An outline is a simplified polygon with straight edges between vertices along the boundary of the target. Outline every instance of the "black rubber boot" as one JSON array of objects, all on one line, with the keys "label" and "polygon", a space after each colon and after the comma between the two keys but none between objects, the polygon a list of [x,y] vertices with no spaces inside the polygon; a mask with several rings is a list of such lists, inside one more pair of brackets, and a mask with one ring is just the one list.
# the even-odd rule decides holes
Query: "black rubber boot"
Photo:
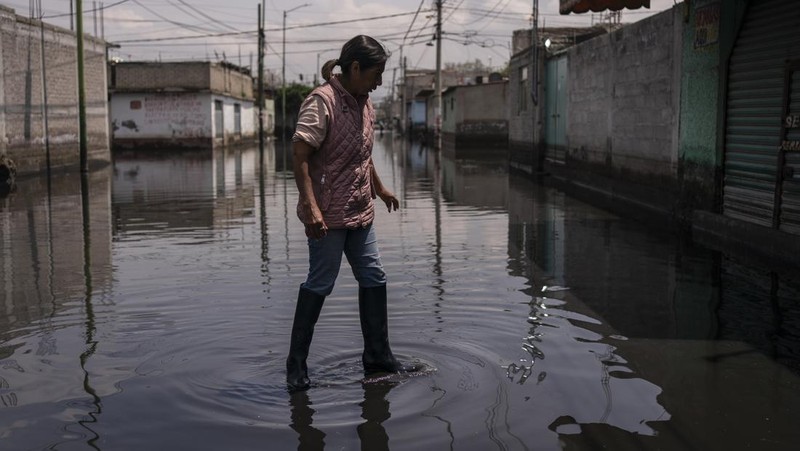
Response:
[{"label": "black rubber boot", "polygon": [[375,287],[359,287],[359,306],[360,320],[364,342],[364,351],[362,355],[362,361],[365,373],[369,374],[384,372],[394,373],[415,371],[416,367],[400,364],[393,355],[388,341],[387,298],[386,285]]},{"label": "black rubber boot", "polygon": [[314,328],[319,316],[325,297],[301,287],[299,291],[292,329],[289,354],[286,361],[287,371],[286,378],[289,390],[294,391],[305,390],[309,388],[308,370],[306,361],[313,336]]}]

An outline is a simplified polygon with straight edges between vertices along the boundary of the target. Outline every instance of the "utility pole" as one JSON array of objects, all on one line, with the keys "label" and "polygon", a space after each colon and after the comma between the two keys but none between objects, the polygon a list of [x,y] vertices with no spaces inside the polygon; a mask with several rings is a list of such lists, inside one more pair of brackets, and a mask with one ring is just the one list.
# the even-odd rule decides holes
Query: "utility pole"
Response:
[{"label": "utility pole", "polygon": [[282,103],[281,101],[282,111],[281,116],[282,120],[281,133],[281,138],[282,142],[285,142],[286,136],[286,85],[285,77],[286,55],[285,49],[286,41],[286,23],[287,11],[283,10],[282,40],[282,77],[281,81],[282,85],[281,93],[282,97]]},{"label": "utility pole", "polygon": [[314,87],[319,86],[319,82],[318,79],[320,72],[319,63],[320,65],[320,53],[315,54],[317,58],[316,71],[313,77],[314,83]]},{"label": "utility pole", "polygon": [[406,74],[406,59],[403,55],[403,50],[406,39],[412,28],[425,1],[426,0],[421,0],[417,10],[403,38],[403,40],[400,46],[400,62],[402,66],[402,76],[401,76],[403,88],[401,95],[402,98],[401,103],[401,134],[405,135],[407,128],[407,114],[406,107],[407,97]]},{"label": "utility pole", "polygon": [[391,119],[393,112],[394,114],[396,102],[395,93],[395,87],[397,67],[393,68],[393,72],[391,88],[391,92],[390,96],[391,100],[391,109],[390,111],[391,113],[389,117]]},{"label": "utility pole", "polygon": [[76,24],[77,46],[77,65],[79,116],[79,137],[80,159],[80,169],[82,173],[88,173],[88,150],[87,135],[86,112],[85,86],[84,71],[84,45],[82,0],[76,0]]},{"label": "utility pole", "polygon": [[48,177],[50,174],[51,167],[49,131],[49,124],[47,78],[46,68],[45,47],[45,38],[43,17],[41,11],[39,13],[39,21],[41,36],[41,41],[40,46],[41,52],[41,66],[42,88],[43,123],[44,133],[43,132],[46,154],[46,160]]},{"label": "utility pole", "polygon": [[286,19],[288,13],[306,6],[310,6],[309,2],[288,10],[284,10],[283,13],[282,40],[282,132],[281,137],[285,142],[286,118],[286,80],[285,76],[286,56],[285,46],[286,44]]},{"label": "utility pole", "polygon": [[435,91],[435,113],[434,140],[435,138],[434,148],[438,150],[441,149],[441,125],[442,103],[441,91],[442,87],[441,79],[442,75],[441,71],[442,23],[442,0],[436,0],[437,13],[436,36],[437,45],[436,52],[436,68]]},{"label": "utility pole", "polygon": [[403,44],[400,47],[400,58],[401,76],[400,76],[402,88],[400,91],[398,96],[400,100],[401,104],[400,109],[400,124],[401,128],[400,132],[401,136],[405,134],[406,130],[405,105],[406,101],[405,88],[405,59],[403,55]]},{"label": "utility pole", "polygon": [[539,16],[539,0],[533,0],[531,40],[531,58],[532,60],[530,78],[531,82],[530,89],[531,89],[530,96],[532,101],[531,110],[531,121],[532,155],[535,155],[535,164],[534,171],[539,172],[543,171],[544,159],[544,152],[542,148],[539,144],[541,137],[537,132],[539,128],[538,124],[540,111],[539,104],[539,95],[538,90],[539,86],[540,66],[538,22]]},{"label": "utility pole", "polygon": [[[531,98],[534,106],[538,106],[538,62],[539,58],[538,45],[538,0],[533,0],[532,22],[531,37],[532,67],[531,76],[529,77],[531,81]],[[536,123],[535,117],[533,122]]]},{"label": "utility pole", "polygon": [[257,85],[258,93],[257,97],[258,105],[259,148],[259,152],[263,153],[264,147],[263,113],[264,97],[263,71],[264,51],[264,40],[265,38],[263,26],[264,23],[263,16],[266,12],[262,10],[262,5],[258,4],[258,9],[258,80]]},{"label": "utility pole", "polygon": [[401,134],[404,135],[406,134],[408,125],[407,122],[407,95],[408,91],[407,84],[407,77],[406,73],[407,67],[407,58],[402,56],[402,71],[401,112],[401,123],[402,127]]}]

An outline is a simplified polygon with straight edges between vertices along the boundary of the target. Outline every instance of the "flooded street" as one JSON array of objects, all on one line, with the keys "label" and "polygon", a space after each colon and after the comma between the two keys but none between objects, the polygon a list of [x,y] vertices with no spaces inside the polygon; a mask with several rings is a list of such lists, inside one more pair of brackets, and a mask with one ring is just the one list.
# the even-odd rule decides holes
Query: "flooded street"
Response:
[{"label": "flooded street", "polygon": [[307,269],[306,238],[295,212],[297,192],[282,145],[271,143],[261,160],[257,149],[155,156],[151,153],[116,154],[114,167],[89,175],[90,203],[82,202],[80,176],[66,175],[19,181],[16,192],[0,201],[0,443],[3,450],[558,450],[665,450],[796,449],[800,437],[800,278],[727,257],[588,205],[509,170],[506,159],[461,160],[386,136],[376,139],[374,158],[379,175],[402,201],[398,213],[376,208],[377,234],[389,283],[389,334],[396,357],[426,365],[423,374],[363,381],[356,283],[346,263],[319,319],[308,363],[313,384],[309,391],[291,395],[285,389],[285,363],[297,291]]}]

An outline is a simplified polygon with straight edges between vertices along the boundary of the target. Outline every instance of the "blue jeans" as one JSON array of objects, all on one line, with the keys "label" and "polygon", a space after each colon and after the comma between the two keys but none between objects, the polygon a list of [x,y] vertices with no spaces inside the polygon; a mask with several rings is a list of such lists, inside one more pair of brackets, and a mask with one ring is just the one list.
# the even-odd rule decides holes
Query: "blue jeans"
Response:
[{"label": "blue jeans", "polygon": [[381,263],[374,226],[371,224],[363,228],[328,230],[327,235],[319,240],[308,238],[309,256],[309,272],[307,278],[302,287],[319,295],[326,296],[332,292],[341,264],[342,254],[346,255],[354,275],[360,286],[366,288],[386,285],[386,276]]}]

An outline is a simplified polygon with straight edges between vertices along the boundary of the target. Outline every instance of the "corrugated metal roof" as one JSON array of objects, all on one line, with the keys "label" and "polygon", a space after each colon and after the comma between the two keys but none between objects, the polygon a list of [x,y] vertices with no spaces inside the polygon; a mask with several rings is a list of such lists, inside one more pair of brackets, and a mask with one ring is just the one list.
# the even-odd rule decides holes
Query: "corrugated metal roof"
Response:
[{"label": "corrugated metal roof", "polygon": [[588,11],[599,12],[608,10],[617,11],[624,8],[631,9],[637,9],[643,7],[650,8],[650,0],[560,0],[560,13],[565,15],[572,13],[584,13]]}]

